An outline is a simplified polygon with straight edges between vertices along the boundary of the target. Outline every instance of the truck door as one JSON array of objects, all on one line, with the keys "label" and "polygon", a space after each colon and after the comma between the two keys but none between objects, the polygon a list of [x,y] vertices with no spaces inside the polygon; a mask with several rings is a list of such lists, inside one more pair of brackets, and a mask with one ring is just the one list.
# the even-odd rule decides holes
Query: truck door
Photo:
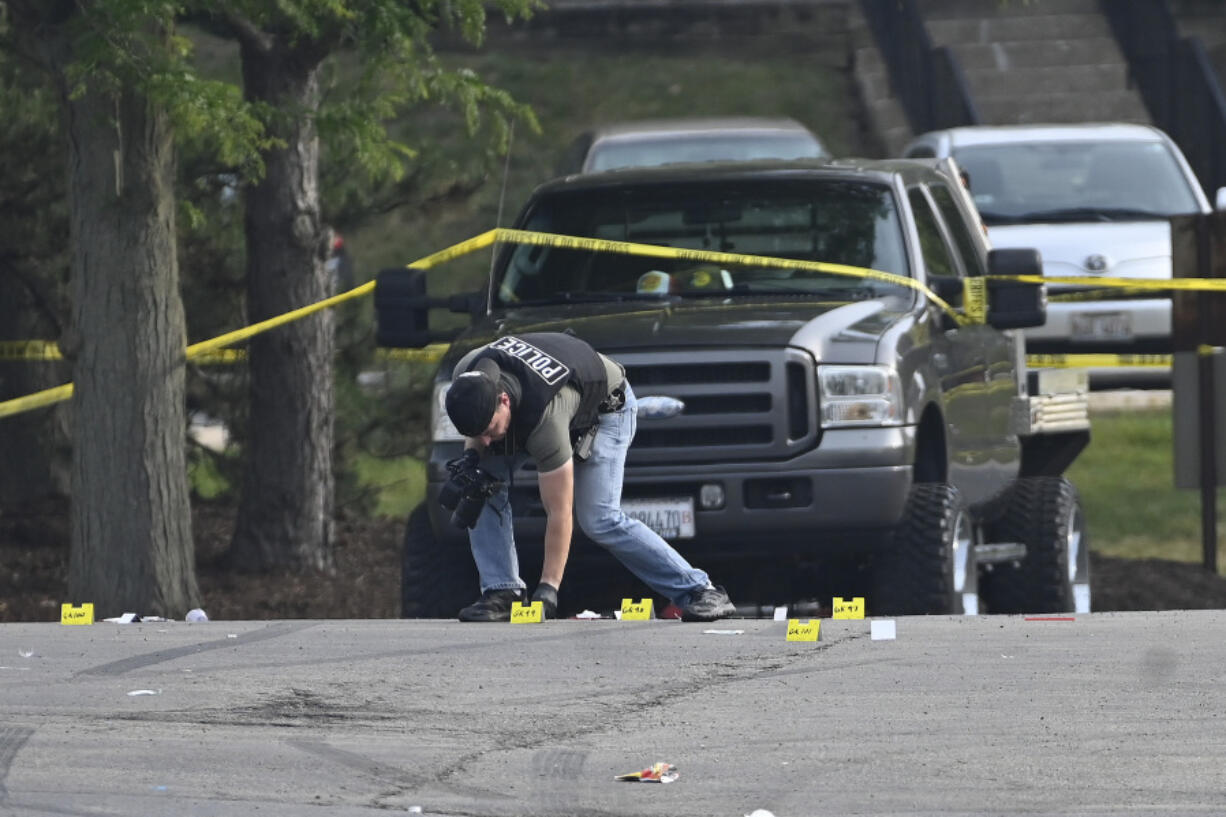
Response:
[{"label": "truck door", "polygon": [[[984,444],[991,470],[989,480],[1000,491],[1006,490],[1020,467],[1020,443],[1013,431],[1011,416],[1013,400],[1019,393],[1018,340],[1011,331],[1007,333],[984,326],[979,333],[984,347],[986,378]],[[928,190],[947,228],[967,275],[978,277],[986,274],[985,242],[977,242],[970,226],[976,224],[977,211],[959,208],[955,198],[962,190],[951,190],[943,184],[930,184]],[[970,198],[963,196],[964,204]]]},{"label": "truck door", "polygon": [[[984,485],[992,469],[988,424],[989,381],[988,352],[991,342],[987,335],[994,331],[983,325],[965,325],[950,329],[934,329],[932,356],[943,394],[948,438],[948,457],[949,481],[961,490],[968,503],[974,505],[994,495],[994,485]],[[916,186],[907,191],[928,276],[966,278],[968,270],[924,186]]]}]

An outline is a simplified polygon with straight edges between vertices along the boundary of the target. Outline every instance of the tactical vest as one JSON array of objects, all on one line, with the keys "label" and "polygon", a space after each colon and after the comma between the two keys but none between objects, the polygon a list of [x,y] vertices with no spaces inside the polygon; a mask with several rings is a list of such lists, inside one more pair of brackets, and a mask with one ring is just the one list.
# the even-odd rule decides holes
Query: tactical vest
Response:
[{"label": "tactical vest", "polygon": [[517,405],[513,406],[512,428],[518,439],[525,439],[539,425],[546,407],[556,394],[568,383],[576,387],[580,394],[579,408],[570,422],[571,433],[583,432],[598,421],[600,403],[609,395],[606,368],[598,353],[587,343],[569,334],[557,333],[525,333],[515,336],[505,336],[489,344],[471,360],[470,368],[481,358],[492,358],[507,375],[514,377],[521,387]]}]

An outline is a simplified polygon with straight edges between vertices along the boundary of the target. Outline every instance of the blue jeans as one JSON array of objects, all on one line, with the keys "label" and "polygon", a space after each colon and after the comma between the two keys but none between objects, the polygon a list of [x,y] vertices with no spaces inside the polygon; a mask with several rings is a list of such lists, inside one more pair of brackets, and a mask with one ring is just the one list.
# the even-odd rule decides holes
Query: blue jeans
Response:
[{"label": "blue jeans", "polygon": [[[574,463],[574,513],[579,527],[587,536],[605,548],[657,594],[680,605],[685,603],[693,592],[710,586],[707,573],[688,564],[685,558],[646,525],[625,515],[620,506],[626,455],[637,426],[637,401],[628,382],[625,386],[625,403],[621,410],[601,415],[591,455],[586,461]],[[488,501],[470,535],[471,550],[480,576],[482,591],[526,588],[519,572],[507,483],[511,473],[523,460],[525,455],[484,457],[480,465],[504,482],[503,488]]]}]

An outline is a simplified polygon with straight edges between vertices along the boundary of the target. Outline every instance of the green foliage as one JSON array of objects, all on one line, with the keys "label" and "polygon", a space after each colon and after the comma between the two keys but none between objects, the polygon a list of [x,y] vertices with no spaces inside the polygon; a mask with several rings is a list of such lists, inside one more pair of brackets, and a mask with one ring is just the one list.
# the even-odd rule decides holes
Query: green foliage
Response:
[{"label": "green foliage", "polygon": [[177,132],[209,146],[226,162],[246,166],[247,172],[257,175],[262,172],[259,154],[276,143],[265,134],[264,120],[269,113],[247,103],[238,88],[228,83],[202,79],[191,64],[192,40],[174,34],[175,19],[182,10],[180,3],[151,0],[100,0],[82,5],[72,21],[75,59],[65,70],[70,95],[77,96],[89,92],[111,95],[136,92],[167,111]]},{"label": "green foliage", "polygon": [[[366,500],[367,512],[373,516],[397,518],[406,518],[411,510],[424,499],[426,484],[425,461],[413,457],[381,458],[366,454],[359,454],[353,458],[350,464],[358,494]],[[346,500],[342,497],[341,502],[348,508],[353,500]]]},{"label": "green foliage", "polygon": [[235,482],[223,466],[222,456],[235,457],[237,452],[231,452],[226,455],[219,455],[201,448],[195,448],[188,451],[188,476],[190,488],[193,495],[207,501],[216,500],[220,498],[233,498]]},{"label": "green foliage", "polygon": [[24,60],[13,58],[9,52],[0,51],[0,109],[6,113],[0,132],[0,200],[5,216],[0,221],[0,245],[5,249],[0,260],[0,274],[8,278],[0,296],[12,300],[0,308],[0,315],[22,303],[31,305],[15,318],[8,316],[0,334],[5,339],[56,338],[68,320],[67,274],[69,233],[66,188],[65,151],[48,147],[60,145],[63,139],[58,95],[48,76]]},{"label": "green foliage", "polygon": [[181,144],[194,151],[213,153],[221,163],[239,167],[247,178],[258,178],[264,173],[261,152],[285,145],[282,141],[267,135],[265,122],[272,116],[266,106],[245,102],[240,89],[226,82],[204,80],[190,72],[173,76],[160,73],[149,78],[148,93],[153,100],[164,104],[174,124]]}]

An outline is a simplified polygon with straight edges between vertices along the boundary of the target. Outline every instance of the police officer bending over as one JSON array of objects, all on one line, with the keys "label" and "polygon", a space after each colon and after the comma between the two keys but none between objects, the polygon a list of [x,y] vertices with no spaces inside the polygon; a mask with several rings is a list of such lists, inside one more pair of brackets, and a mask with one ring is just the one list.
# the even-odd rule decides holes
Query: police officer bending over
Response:
[{"label": "police officer bending over", "polygon": [[506,480],[523,458],[532,457],[537,463],[540,495],[547,515],[542,575],[531,601],[542,601],[546,617],[557,617],[557,596],[568,557],[574,519],[586,535],[604,547],[656,593],[673,601],[681,610],[685,621],[709,621],[731,615],[735,610],[727,595],[644,523],[626,516],[621,507],[624,461],[636,428],[637,403],[622,366],[572,335],[559,333],[529,333],[503,337],[469,353],[457,363],[445,410],[458,431],[467,438],[463,460],[472,468],[481,454],[480,469],[501,479],[469,530],[471,549],[480,577],[482,597],[459,612],[460,621],[509,621],[513,602],[524,601],[526,586],[520,577]]}]

